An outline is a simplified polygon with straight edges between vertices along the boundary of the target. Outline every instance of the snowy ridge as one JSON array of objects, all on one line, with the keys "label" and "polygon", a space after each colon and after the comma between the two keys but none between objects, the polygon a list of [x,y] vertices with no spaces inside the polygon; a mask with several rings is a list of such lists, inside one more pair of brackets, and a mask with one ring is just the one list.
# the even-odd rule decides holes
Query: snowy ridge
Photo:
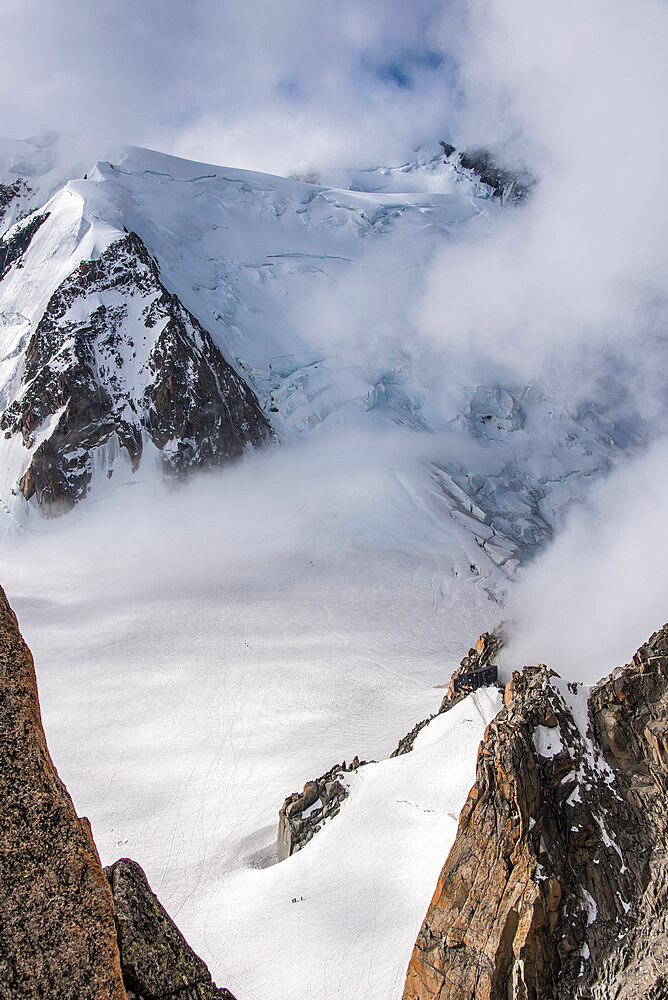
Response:
[{"label": "snowy ridge", "polygon": [[[303,849],[279,864],[258,870],[248,869],[205,895],[201,917],[210,949],[219,956],[222,968],[232,969],[238,935],[215,915],[226,912],[233,898],[238,924],[255,927],[272,962],[250,960],[229,977],[230,987],[244,997],[278,998],[287,982],[290,996],[351,1000],[363,988],[368,996],[396,999],[402,996],[405,974],[419,924],[429,903],[442,863],[455,839],[459,814],[475,777],[477,749],[486,727],[501,708],[501,696],[495,688],[474,693],[447,712],[435,717],[418,735],[411,753],[358,768],[344,777],[350,790],[340,810]],[[319,930],[326,921],[326,934]]]}]

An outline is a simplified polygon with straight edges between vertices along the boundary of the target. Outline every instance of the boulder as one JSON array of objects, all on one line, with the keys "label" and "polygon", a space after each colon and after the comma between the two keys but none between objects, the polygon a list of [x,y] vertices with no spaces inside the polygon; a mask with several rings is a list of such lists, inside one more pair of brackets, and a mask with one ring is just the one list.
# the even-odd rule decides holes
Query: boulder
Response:
[{"label": "boulder", "polygon": [[178,1000],[235,1000],[229,990],[216,988],[206,965],[191,948],[151,889],[142,868],[135,861],[125,858],[104,869],[113,893],[118,940],[123,978],[129,995],[144,1000],[157,1000],[168,997]]}]

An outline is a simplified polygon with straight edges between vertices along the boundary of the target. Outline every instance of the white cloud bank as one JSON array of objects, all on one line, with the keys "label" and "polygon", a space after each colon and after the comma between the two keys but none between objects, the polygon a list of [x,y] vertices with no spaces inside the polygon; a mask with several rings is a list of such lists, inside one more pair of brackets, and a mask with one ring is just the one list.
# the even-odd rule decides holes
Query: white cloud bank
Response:
[{"label": "white cloud bank", "polygon": [[370,0],[327,5],[295,0],[272,4],[259,0],[227,5],[214,0],[149,2],[65,0],[56,6],[48,0],[11,0],[2,13],[5,53],[0,70],[0,133],[20,137],[45,128],[74,129],[102,143],[119,142],[147,145],[201,160],[280,173],[385,157],[401,159],[415,142],[438,137],[452,107],[443,63],[444,51],[437,29],[443,6],[434,0],[419,0],[409,6],[397,0],[382,5]]},{"label": "white cloud bank", "polygon": [[469,113],[461,118],[467,140],[505,145],[508,157],[530,164],[541,180],[532,199],[508,224],[483,243],[449,246],[431,268],[429,288],[421,306],[422,325],[445,350],[450,369],[461,382],[539,381],[571,410],[584,400],[606,407],[609,418],[623,425],[633,411],[642,420],[644,433],[657,441],[645,454],[598,485],[585,509],[574,512],[566,531],[542,557],[526,568],[511,611],[518,621],[518,637],[509,657],[514,663],[546,661],[569,676],[594,680],[625,659],[668,617],[668,533],[665,526],[667,395],[665,387],[668,286],[668,203],[664,193],[668,161],[668,139],[663,123],[668,102],[668,6],[659,0],[532,3],[526,0],[476,2],[459,63]]},{"label": "white cloud bank", "polygon": [[596,486],[584,507],[573,511],[566,529],[543,556],[529,569],[514,592],[510,612],[517,620],[516,636],[504,660],[509,669],[523,663],[546,662],[565,677],[594,683],[617,666],[629,661],[636,649],[668,619],[668,523],[665,499],[668,492],[668,440],[664,436],[642,455]]}]

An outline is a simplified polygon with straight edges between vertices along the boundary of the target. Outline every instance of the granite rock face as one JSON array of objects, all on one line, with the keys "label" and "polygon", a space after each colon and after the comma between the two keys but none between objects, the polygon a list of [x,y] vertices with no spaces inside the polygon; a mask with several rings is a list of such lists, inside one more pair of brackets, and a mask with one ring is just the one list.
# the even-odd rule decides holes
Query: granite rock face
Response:
[{"label": "granite rock face", "polygon": [[504,709],[489,726],[479,750],[476,780],[460,817],[457,837],[443,868],[408,969],[404,1000],[563,1000],[567,998],[658,998],[668,995],[668,960],[666,864],[668,753],[668,625],[636,653],[631,664],[616,671],[588,694],[580,685],[566,684],[544,665],[515,672],[505,690]]},{"label": "granite rock face", "polygon": [[86,822],[80,820],[50,758],[42,726],[32,657],[20,634],[16,619],[0,588],[0,680],[3,694],[0,703],[0,787],[2,802],[0,816],[0,996],[5,1000],[125,1000],[114,921],[113,899]]},{"label": "granite rock face", "polygon": [[634,820],[625,837],[625,860],[638,871],[640,891],[633,901],[632,911],[634,918],[631,930],[609,950],[592,979],[591,997],[597,1000],[665,1000],[668,996],[668,626],[664,626],[635,655],[630,665],[616,671],[594,688],[590,700],[593,731],[606,759],[615,771]]},{"label": "granite rock face", "polygon": [[235,1000],[229,990],[216,987],[205,964],[190,947],[151,889],[141,866],[129,859],[121,859],[104,870],[112,890],[123,977],[129,996],[149,1000],[168,997],[179,1000]]}]

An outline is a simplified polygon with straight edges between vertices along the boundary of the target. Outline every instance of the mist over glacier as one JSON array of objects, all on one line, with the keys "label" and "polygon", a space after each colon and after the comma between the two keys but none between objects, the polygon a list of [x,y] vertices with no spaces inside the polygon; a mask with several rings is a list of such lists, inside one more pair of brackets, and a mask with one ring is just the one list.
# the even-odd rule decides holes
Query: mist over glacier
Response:
[{"label": "mist over glacier", "polygon": [[[265,868],[275,854],[277,811],[286,794],[341,759],[386,757],[415,720],[431,713],[468,637],[489,623],[488,573],[470,573],[476,547],[465,529],[424,516],[429,497],[416,495],[414,442],[391,433],[383,448],[378,435],[323,435],[250,458],[223,473],[195,480],[167,495],[155,481],[134,486],[69,517],[4,546],[2,576],[38,665],[40,698],[50,749],[80,813],[90,816],[104,864],[124,855],[138,857],[160,897],[220,978],[243,996],[288,992],[305,919],[310,922],[312,960],[301,971],[316,992],[330,989],[322,975],[333,946],[340,949],[340,996],[365,962],[372,980],[399,989],[414,924],[426,905],[440,861],[443,829],[452,837],[456,822],[448,813],[437,826],[427,824],[441,785],[428,782],[420,794],[425,809],[394,805],[407,828],[384,822],[385,783],[372,784],[363,815],[375,814],[378,829],[372,863],[365,852],[349,851],[349,878],[327,847],[321,864],[306,850],[302,859]],[[482,720],[464,712],[467,743],[456,729],[451,742],[463,765],[440,779],[457,785],[449,812],[456,814],[468,784]],[[402,893],[414,919],[398,921],[387,906],[388,934],[381,934],[370,964],[363,956],[376,903],[410,883],[413,893]],[[397,881],[384,882],[383,872],[403,842],[422,874],[416,891],[415,870],[397,869]],[[248,945],[251,927],[267,946],[261,957]],[[297,893],[310,901],[300,909],[290,902]],[[402,950],[396,957],[396,931],[401,926]]]}]

